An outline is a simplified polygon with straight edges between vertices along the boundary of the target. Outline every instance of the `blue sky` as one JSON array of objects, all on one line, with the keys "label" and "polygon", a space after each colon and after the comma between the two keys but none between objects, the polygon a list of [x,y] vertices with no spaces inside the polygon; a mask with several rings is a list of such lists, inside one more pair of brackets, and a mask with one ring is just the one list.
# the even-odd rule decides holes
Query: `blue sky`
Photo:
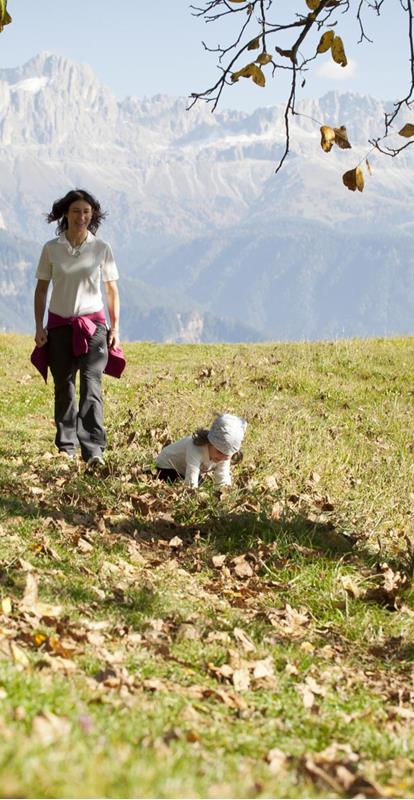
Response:
[{"label": "blue sky", "polygon": [[[103,0],[8,0],[8,9],[14,21],[0,35],[0,68],[22,64],[38,52],[46,50],[61,54],[75,61],[90,64],[101,80],[121,99],[128,95],[149,96],[159,93],[186,96],[210,85],[216,75],[215,58],[203,50],[202,39],[212,46],[226,39],[224,28],[218,23],[208,25],[191,16],[189,0]],[[343,35],[350,64],[346,70],[334,65],[328,53],[319,57],[300,96],[319,96],[332,89],[347,90],[370,94],[380,99],[396,99],[405,94],[409,73],[408,53],[406,47],[405,20],[398,0],[389,0],[383,7],[383,13],[379,19],[371,12],[367,17],[367,31],[374,39],[374,44],[356,45],[359,35],[358,25],[343,21],[337,31]],[[256,86],[250,81],[242,80],[230,88],[223,98],[221,106],[251,111],[257,106],[270,105],[285,98],[286,82],[281,79],[269,81],[265,89]],[[305,0],[289,1],[296,7],[305,7]],[[350,4],[358,7],[357,0]]]}]

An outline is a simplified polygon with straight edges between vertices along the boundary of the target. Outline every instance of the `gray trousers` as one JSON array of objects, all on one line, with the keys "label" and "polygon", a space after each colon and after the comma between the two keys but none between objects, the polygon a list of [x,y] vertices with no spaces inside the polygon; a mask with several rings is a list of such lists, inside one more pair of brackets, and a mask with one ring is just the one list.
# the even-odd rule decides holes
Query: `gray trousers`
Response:
[{"label": "gray trousers", "polygon": [[[62,326],[48,331],[48,343],[49,365],[54,379],[55,399],[55,415],[56,433],[55,442],[59,450],[72,454],[79,442],[82,458],[86,461],[91,457],[101,455],[106,445],[106,436],[103,424],[103,408],[101,378],[107,362],[108,354],[105,326],[98,324],[95,333],[89,341],[89,351],[80,357],[74,357],[72,351],[72,327]],[[80,393],[78,410],[76,396],[76,377],[78,370],[80,374]]]}]

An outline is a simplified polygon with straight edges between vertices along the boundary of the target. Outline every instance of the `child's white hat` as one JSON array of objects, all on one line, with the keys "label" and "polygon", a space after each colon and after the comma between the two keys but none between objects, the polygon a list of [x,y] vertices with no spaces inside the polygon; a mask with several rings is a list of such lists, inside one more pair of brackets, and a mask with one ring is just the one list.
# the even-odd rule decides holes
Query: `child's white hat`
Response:
[{"label": "child's white hat", "polygon": [[208,441],[222,453],[230,456],[239,451],[247,426],[247,422],[243,419],[230,413],[225,413],[215,418],[208,433]]}]

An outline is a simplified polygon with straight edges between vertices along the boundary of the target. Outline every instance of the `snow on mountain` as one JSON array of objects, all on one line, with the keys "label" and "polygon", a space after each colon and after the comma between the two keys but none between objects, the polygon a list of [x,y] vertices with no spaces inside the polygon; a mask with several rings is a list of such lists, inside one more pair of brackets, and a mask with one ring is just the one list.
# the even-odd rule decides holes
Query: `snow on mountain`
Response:
[{"label": "snow on mountain", "polygon": [[[288,335],[284,328],[274,327],[268,305],[280,295],[280,285],[274,280],[275,260],[267,254],[268,264],[257,263],[263,242],[266,254],[282,247],[279,257],[286,264],[283,281],[294,280],[295,257],[289,241],[307,241],[301,257],[307,259],[310,286],[315,275],[315,262],[335,263],[347,237],[351,238],[356,257],[363,266],[367,238],[386,234],[388,242],[403,234],[411,259],[410,238],[413,234],[412,201],[414,161],[410,148],[395,160],[371,153],[372,178],[367,175],[364,194],[348,192],[342,185],[341,174],[363,160],[369,149],[368,140],[382,132],[385,103],[360,95],[331,92],[318,100],[303,101],[291,127],[291,151],[283,170],[275,177],[274,168],[284,149],[284,123],[282,106],[260,108],[251,114],[232,111],[211,112],[207,105],[197,105],[187,112],[187,99],[160,95],[150,98],[127,98],[119,103],[88,66],[77,64],[52,53],[42,53],[20,67],[0,70],[0,226],[16,237],[40,243],[54,234],[43,219],[54,200],[76,185],[94,192],[110,213],[101,233],[113,243],[122,273],[159,290],[166,286],[186,294],[185,307],[193,337],[197,335],[200,309],[226,316],[226,296],[231,292],[230,315],[268,335]],[[319,124],[346,125],[353,149],[344,151],[334,148],[328,155],[320,149]],[[318,323],[315,315],[306,335],[318,336]],[[232,291],[231,281],[245,286],[244,292]],[[288,328],[300,336],[300,322]],[[174,335],[181,336],[178,317]],[[191,301],[197,306],[191,319]]]}]

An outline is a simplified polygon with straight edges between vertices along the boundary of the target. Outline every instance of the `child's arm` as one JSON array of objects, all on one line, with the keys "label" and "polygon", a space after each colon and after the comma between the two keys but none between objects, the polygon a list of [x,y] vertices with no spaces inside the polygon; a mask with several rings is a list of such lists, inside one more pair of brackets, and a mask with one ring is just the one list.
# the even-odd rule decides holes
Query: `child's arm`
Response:
[{"label": "child's arm", "polygon": [[187,445],[186,456],[185,485],[194,488],[198,487],[200,471],[203,455],[202,448],[195,445],[192,441]]},{"label": "child's arm", "polygon": [[213,476],[215,485],[222,485],[230,486],[232,482],[231,475],[230,463],[230,459],[228,460],[219,462],[214,470]]}]

